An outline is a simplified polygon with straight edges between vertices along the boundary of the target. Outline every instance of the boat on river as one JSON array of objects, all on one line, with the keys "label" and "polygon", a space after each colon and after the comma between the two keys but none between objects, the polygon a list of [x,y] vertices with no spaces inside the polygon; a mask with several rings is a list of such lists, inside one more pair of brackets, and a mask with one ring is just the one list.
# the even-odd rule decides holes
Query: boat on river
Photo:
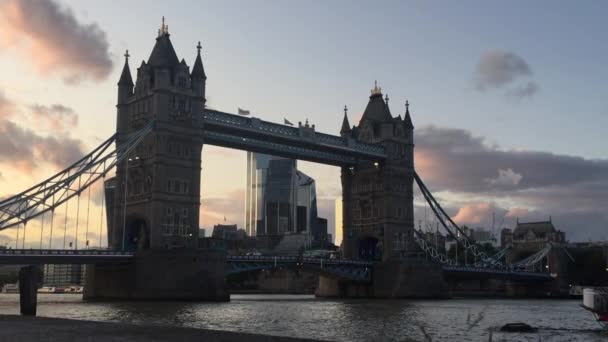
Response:
[{"label": "boat on river", "polygon": [[19,287],[18,283],[14,283],[16,284],[6,284],[2,287],[1,292],[4,293],[19,293]]},{"label": "boat on river", "polygon": [[585,288],[583,291],[583,302],[582,307],[592,312],[595,316],[599,323],[603,325],[605,329],[608,329],[608,286],[603,288]]},{"label": "boat on river", "polygon": [[42,286],[44,287],[39,288],[37,292],[40,293],[55,293],[55,287],[49,286]]}]

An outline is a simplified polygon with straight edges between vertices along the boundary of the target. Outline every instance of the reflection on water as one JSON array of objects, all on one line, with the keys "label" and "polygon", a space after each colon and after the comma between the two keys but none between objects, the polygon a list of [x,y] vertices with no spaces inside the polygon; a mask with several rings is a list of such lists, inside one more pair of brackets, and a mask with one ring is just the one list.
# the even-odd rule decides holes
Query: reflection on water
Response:
[{"label": "reflection on water", "polygon": [[[608,337],[600,328],[591,315],[579,307],[579,301],[535,300],[383,300],[325,300],[303,295],[233,295],[230,303],[145,302],[115,302],[107,303],[83,302],[80,295],[39,294],[38,315],[42,316],[128,323],[182,326],[344,341],[489,341],[490,330],[509,322],[525,322],[541,329],[535,334],[502,334],[496,331],[492,332],[493,341],[606,341]],[[18,295],[4,294],[0,296],[0,314],[19,314]]]}]

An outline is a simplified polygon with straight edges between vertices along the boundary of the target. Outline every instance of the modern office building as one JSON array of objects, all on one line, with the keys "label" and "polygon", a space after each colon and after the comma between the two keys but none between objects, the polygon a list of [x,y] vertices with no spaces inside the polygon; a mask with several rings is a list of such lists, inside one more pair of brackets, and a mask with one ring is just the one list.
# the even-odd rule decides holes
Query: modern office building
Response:
[{"label": "modern office building", "polygon": [[248,236],[270,236],[305,233],[312,237],[323,235],[317,225],[322,226],[318,220],[315,180],[303,173],[297,170],[297,164],[296,160],[256,153],[248,152],[247,157],[247,178],[245,206],[245,228]]},{"label": "modern office building", "polygon": [[77,285],[81,285],[83,282],[85,269],[85,265],[75,264],[59,264],[57,265],[50,264],[44,265],[43,272],[43,284],[47,286]]}]

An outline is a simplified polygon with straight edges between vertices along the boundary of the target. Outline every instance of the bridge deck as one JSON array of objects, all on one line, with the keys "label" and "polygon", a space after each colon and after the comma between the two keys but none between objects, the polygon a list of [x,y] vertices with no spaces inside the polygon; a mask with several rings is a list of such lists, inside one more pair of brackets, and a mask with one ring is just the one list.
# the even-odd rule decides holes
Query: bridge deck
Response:
[{"label": "bridge deck", "polygon": [[39,264],[88,264],[111,263],[122,263],[131,260],[134,255],[132,252],[126,252],[103,250],[57,250],[23,249],[2,249],[0,252],[0,264],[26,265]]},{"label": "bridge deck", "polygon": [[358,142],[352,139],[347,139],[337,136],[316,132],[313,127],[293,127],[270,122],[251,117],[245,117],[214,110],[206,109],[201,118],[205,126],[204,133],[205,144],[208,144],[257,152],[340,166],[356,164],[357,160],[381,161],[386,159],[386,154],[382,146]]}]

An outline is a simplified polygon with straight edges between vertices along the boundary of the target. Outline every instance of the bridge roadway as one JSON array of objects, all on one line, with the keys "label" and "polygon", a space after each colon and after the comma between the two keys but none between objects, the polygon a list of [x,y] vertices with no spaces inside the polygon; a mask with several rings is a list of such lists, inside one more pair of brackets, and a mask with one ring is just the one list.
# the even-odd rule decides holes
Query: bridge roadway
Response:
[{"label": "bridge roadway", "polygon": [[[226,275],[278,267],[299,267],[337,276],[341,278],[359,282],[371,282],[374,263],[367,261],[340,259],[329,259],[288,256],[226,256]],[[132,252],[128,252],[93,249],[80,250],[38,249],[0,249],[0,265],[71,264],[96,264],[123,263],[131,261],[136,255]],[[485,268],[469,266],[460,266],[442,265],[443,271],[447,276],[472,277],[483,275],[505,278],[539,280],[552,278],[548,273],[532,272],[521,270]]]}]

